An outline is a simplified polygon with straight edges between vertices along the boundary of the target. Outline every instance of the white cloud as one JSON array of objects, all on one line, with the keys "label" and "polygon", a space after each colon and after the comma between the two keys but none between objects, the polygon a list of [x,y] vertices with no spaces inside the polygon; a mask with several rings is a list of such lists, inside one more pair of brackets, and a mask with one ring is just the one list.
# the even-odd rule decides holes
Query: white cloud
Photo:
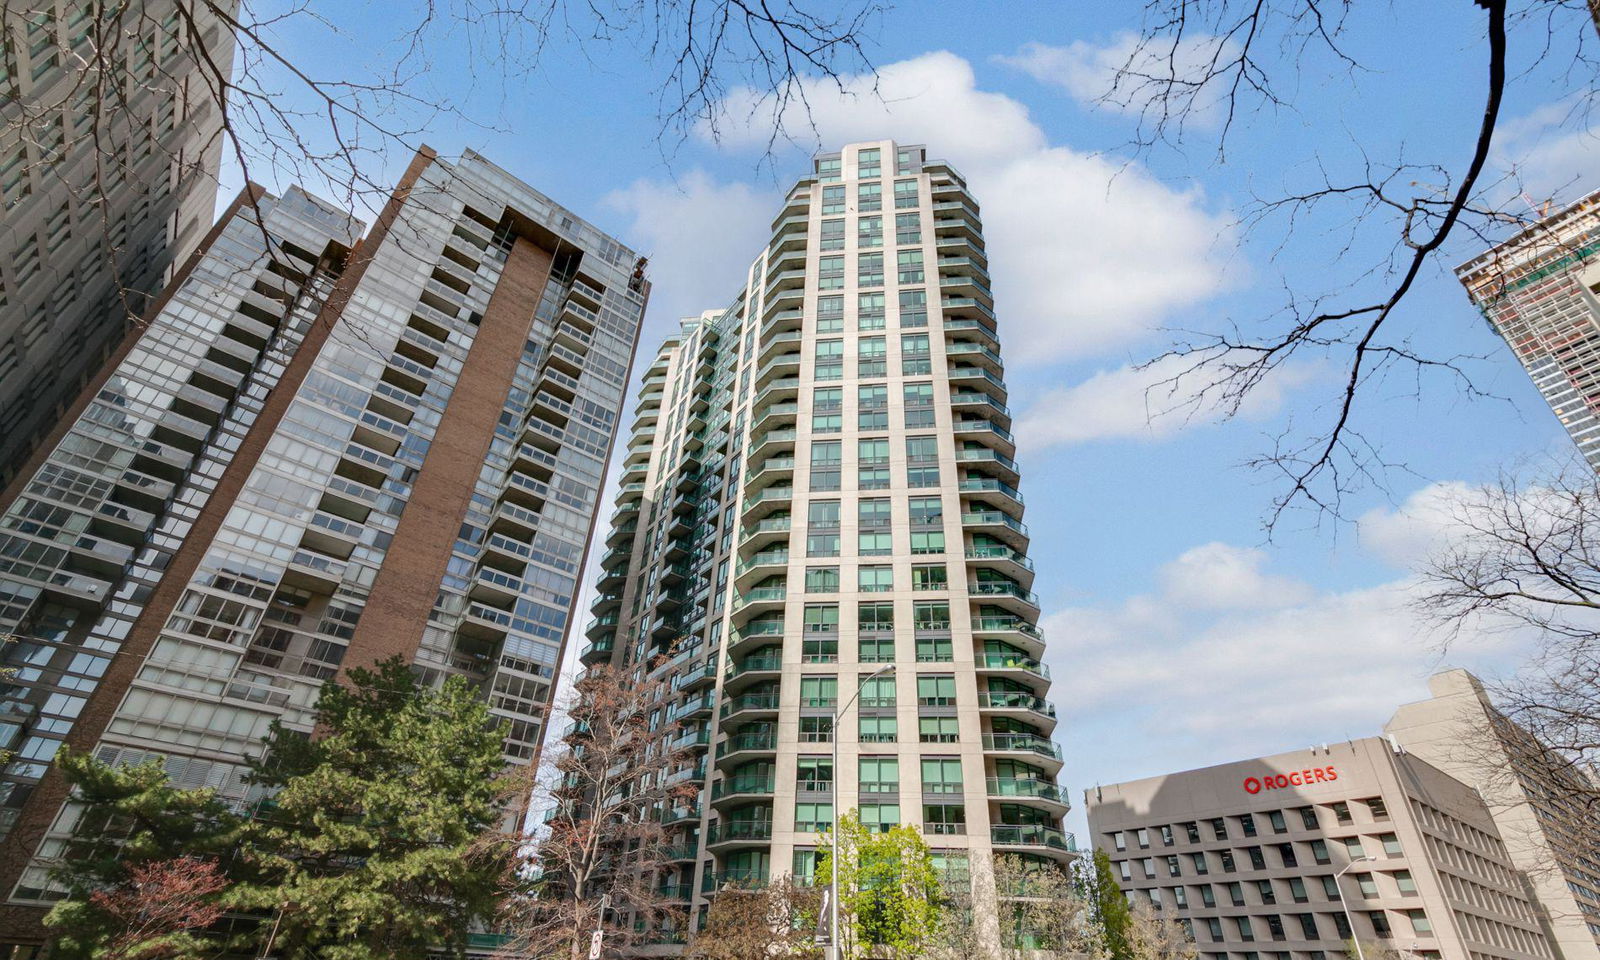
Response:
[{"label": "white cloud", "polygon": [[[1580,100],[1546,105],[1502,124],[1495,147],[1495,164],[1503,170],[1514,171],[1518,187],[1536,202],[1552,199],[1559,203],[1572,201],[1595,188],[1595,171],[1600,168],[1600,131],[1589,125],[1588,106]],[[1505,202],[1517,204],[1517,198],[1506,197]]]},{"label": "white cloud", "polygon": [[[795,102],[780,119],[789,132],[814,130],[819,148],[834,149],[847,142],[886,138],[928,145],[931,154],[949,158],[966,177],[982,208],[1003,332],[1030,349],[1009,354],[1013,364],[1043,363],[1067,357],[1091,355],[1141,339],[1176,312],[1208,299],[1229,284],[1224,256],[1232,238],[1228,216],[1210,210],[1199,190],[1176,190],[1156,180],[1143,167],[1052,145],[1021,103],[1004,95],[979,89],[971,64],[952,53],[937,52],[882,67],[876,77],[845,77],[842,91],[828,81],[807,81],[802,88],[811,113]],[[772,129],[771,104],[746,88],[729,95],[714,133],[726,146],[765,149]]]},{"label": "white cloud", "polygon": [[1359,517],[1357,529],[1362,546],[1390,565],[1402,569],[1410,569],[1425,559],[1449,539],[1462,505],[1470,500],[1482,500],[1481,490],[1463,482],[1451,481],[1430,484],[1414,492],[1397,507],[1376,507]]},{"label": "white cloud", "polygon": [[763,191],[744,183],[719,183],[703,170],[694,170],[675,183],[641,179],[607,196],[603,202],[633,218],[625,233],[628,243],[650,258],[651,300],[648,309],[651,325],[641,338],[641,350],[652,351],[680,319],[725,306],[741,287],[749,267],[766,240],[780,196],[774,191]]},{"label": "white cloud", "polygon": [[1239,547],[1215,541],[1190,549],[1163,567],[1158,574],[1164,596],[1174,602],[1191,608],[1223,610],[1271,609],[1294,605],[1304,601],[1311,592],[1306,585],[1287,577],[1268,574],[1262,569],[1269,559],[1267,553],[1260,549]]},{"label": "white cloud", "polygon": [[[1212,63],[1227,60],[1235,45],[1210,35],[1187,35],[1175,46],[1141,44],[1138,34],[1122,31],[1102,45],[1078,40],[1062,47],[1033,42],[1023,45],[1015,55],[998,57],[996,61],[1021,71],[1039,82],[1061,88],[1082,104],[1129,114],[1140,114],[1150,94],[1170,80],[1196,80],[1207,75]],[[1221,82],[1200,87],[1186,119],[1193,123],[1214,124],[1221,119],[1220,107],[1226,88]],[[1181,84],[1173,89],[1180,92],[1191,89]]]},{"label": "white cloud", "polygon": [[[1031,402],[1020,414],[1016,431],[1026,450],[1036,452],[1053,447],[1110,439],[1162,440],[1191,427],[1218,422],[1227,411],[1213,403],[1197,402],[1199,388],[1205,384],[1204,373],[1186,373],[1194,362],[1171,356],[1144,367],[1127,366],[1099,371],[1080,383],[1049,390]],[[1313,371],[1307,366],[1281,367],[1246,395],[1235,415],[1247,420],[1263,420],[1280,411],[1285,393],[1309,379]]]},{"label": "white cloud", "polygon": [[1467,633],[1454,642],[1445,658],[1409,606],[1417,588],[1408,578],[1344,591],[1320,591],[1297,579],[1271,573],[1271,557],[1263,551],[1212,542],[1190,550],[1162,569],[1154,589],[1114,605],[1072,607],[1048,616],[1042,624],[1050,641],[1047,655],[1058,684],[1054,695],[1074,757],[1063,777],[1080,783],[1109,782],[1289,750],[1332,740],[1374,735],[1398,704],[1425,697],[1428,674],[1455,665],[1489,671],[1520,649],[1518,637],[1504,632]]}]

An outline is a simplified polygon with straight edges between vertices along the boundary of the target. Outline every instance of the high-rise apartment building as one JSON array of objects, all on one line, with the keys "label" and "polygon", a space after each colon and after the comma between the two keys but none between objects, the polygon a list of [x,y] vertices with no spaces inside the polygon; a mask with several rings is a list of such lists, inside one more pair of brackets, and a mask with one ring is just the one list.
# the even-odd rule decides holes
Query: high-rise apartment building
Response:
[{"label": "high-rise apartment building", "polygon": [[993,903],[992,854],[1067,859],[1073,848],[1060,823],[1068,807],[1055,782],[1060,767],[1032,571],[978,203],[951,165],[926,159],[923,148],[878,140],[819,157],[776,214],[772,237],[729,306],[686,321],[646,369],[582,659],[669,680],[657,722],[683,726],[678,739],[697,759],[679,775],[701,787],[696,806],[664,811],[677,857],[661,888],[680,892],[684,913],[650,936],[661,943],[680,942],[725,883],[814,875],[817,845],[838,811],[856,810],[871,830],[909,823],[922,830],[947,870],[969,870],[977,894]]},{"label": "high-rise apartment building", "polygon": [[1493,329],[1507,342],[1590,465],[1600,471],[1600,292],[1600,194],[1599,190],[1533,225],[1456,269],[1458,277]]},{"label": "high-rise apartment building", "polygon": [[1410,752],[1473,787],[1484,799],[1512,862],[1536,903],[1545,932],[1562,960],[1596,960],[1600,955],[1600,827],[1596,823],[1596,808],[1600,803],[1600,788],[1593,776],[1546,746],[1495,708],[1479,680],[1464,670],[1450,670],[1430,678],[1431,698],[1400,706],[1384,730]]},{"label": "high-rise apartment building", "polygon": [[0,709],[0,743],[18,752],[1,780],[0,940],[23,937],[54,895],[47,869],[70,835],[75,811],[49,761],[64,744],[114,763],[161,757],[175,782],[245,799],[242,764],[275,720],[308,731],[319,688],[342,670],[399,655],[432,681],[458,674],[483,687],[494,713],[510,722],[504,755],[514,764],[536,761],[648,291],[639,257],[568,211],[473,153],[449,163],[424,150],[411,164],[370,235],[344,213],[299,192],[235,203],[156,306],[0,498],[0,633],[15,633]]},{"label": "high-rise apartment building", "polygon": [[101,365],[213,222],[223,120],[217,92],[233,66],[233,31],[222,21],[234,4],[184,4],[171,0],[110,4],[88,0],[29,0],[0,8],[0,269],[0,485],[12,479],[19,464]]},{"label": "high-rise apartment building", "polygon": [[1129,899],[1177,920],[1189,931],[1203,960],[1340,960],[1355,939],[1371,958],[1378,949],[1417,960],[1546,960],[1558,957],[1489,809],[1477,791],[1388,740],[1377,737],[1088,789],[1085,796],[1093,844],[1109,856],[1117,882]]}]

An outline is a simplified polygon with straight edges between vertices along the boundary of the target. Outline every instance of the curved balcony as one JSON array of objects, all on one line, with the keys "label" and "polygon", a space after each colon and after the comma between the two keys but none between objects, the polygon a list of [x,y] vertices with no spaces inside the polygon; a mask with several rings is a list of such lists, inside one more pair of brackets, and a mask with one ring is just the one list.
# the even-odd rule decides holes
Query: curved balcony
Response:
[{"label": "curved balcony", "polygon": [[[772,484],[782,480],[792,480],[796,462],[794,456],[777,456],[759,462],[751,461],[755,465],[753,470],[745,479],[745,488],[752,491]],[[745,501],[749,503],[753,498],[748,496]]]},{"label": "curved balcony", "polygon": [[742,589],[769,576],[786,573],[790,555],[788,549],[784,547],[759,552],[740,562],[735,569],[735,589]]},{"label": "curved balcony", "polygon": [[1039,680],[1049,681],[1049,672],[1048,667],[1036,659],[1018,654],[998,653],[982,653],[975,656],[975,669],[982,673],[994,673],[1033,683]]},{"label": "curved balcony", "polygon": [[982,748],[985,753],[1024,759],[1031,764],[1040,765],[1049,776],[1057,775],[1064,764],[1060,746],[1046,738],[1030,734],[993,734],[987,733],[982,735]]},{"label": "curved balcony", "polygon": [[715,764],[719,769],[737,765],[753,759],[776,755],[778,739],[775,731],[734,733],[719,744],[716,755]]},{"label": "curved balcony", "polygon": [[673,689],[689,691],[704,689],[714,686],[717,678],[718,670],[716,659],[712,657],[702,663],[691,666],[690,668],[673,678]]},{"label": "curved balcony", "polygon": [[986,419],[978,418],[956,419],[951,427],[958,441],[975,441],[983,444],[989,448],[1003,453],[1009,457],[1015,455],[1015,440],[1010,432]]},{"label": "curved balcony", "polygon": [[1014,802],[1049,810],[1058,814],[1066,813],[1071,805],[1061,790],[1054,782],[1045,779],[989,777],[986,786],[987,797],[1005,802]]},{"label": "curved balcony", "polygon": [[996,450],[987,448],[957,449],[955,456],[956,462],[991,477],[1001,480],[1014,487],[1020,480],[1020,469],[1017,463],[1008,455]]},{"label": "curved balcony", "polygon": [[669,710],[667,716],[670,721],[679,722],[695,719],[708,719],[715,708],[717,700],[714,691],[707,691],[701,694],[674,706]]},{"label": "curved balcony", "polygon": [[726,646],[729,656],[734,657],[746,655],[763,644],[781,640],[783,636],[782,622],[775,620],[757,620],[731,631]]},{"label": "curved balcony", "polygon": [[1015,518],[1003,512],[994,509],[962,513],[961,521],[964,528],[971,534],[985,534],[1015,549],[1025,549],[1028,544],[1029,534],[1027,526]]},{"label": "curved balcony", "polygon": [[751,427],[751,433],[758,434],[773,429],[794,426],[798,413],[798,403],[790,401],[771,404],[756,411]]},{"label": "curved balcony", "polygon": [[[762,315],[763,323],[768,325],[763,330],[771,329],[780,313],[791,310],[798,314],[803,307],[805,292],[803,286],[778,291],[765,300]],[[791,329],[797,329],[800,323],[797,316],[794,325]]]},{"label": "curved balcony", "polygon": [[756,462],[764,458],[785,452],[793,454],[798,431],[792,429],[775,429],[753,437],[747,452],[748,462]]},{"label": "curved balcony", "polygon": [[802,310],[803,296],[797,302],[791,297],[785,297],[784,309],[764,311],[760,336],[764,339],[781,333],[796,332],[802,330],[804,315]]},{"label": "curved balcony", "polygon": [[1007,397],[1007,388],[1003,378],[981,367],[951,362],[948,367],[948,375],[954,390],[958,392],[982,391],[989,394],[997,401],[1003,404]]},{"label": "curved balcony", "polygon": [[764,846],[770,842],[772,834],[772,823],[768,821],[721,821],[711,825],[707,832],[706,840],[708,849],[714,847],[725,849],[740,846]]},{"label": "curved balcony", "polygon": [[980,711],[996,715],[1020,717],[1039,726],[1047,733],[1054,729],[1057,721],[1055,708],[1045,699],[1027,692],[983,690],[978,692],[978,704]]},{"label": "curved balcony", "polygon": [[791,519],[787,517],[769,517],[752,524],[747,524],[741,530],[740,551],[760,549],[774,543],[787,542],[791,528]]},{"label": "curved balcony", "polygon": [[745,495],[743,499],[743,518],[746,523],[753,522],[779,509],[791,508],[795,491],[792,485],[775,484]]},{"label": "curved balcony", "polygon": [[1002,847],[1042,854],[1060,859],[1068,859],[1076,855],[1075,840],[1071,834],[1043,824],[992,824],[991,829],[991,843],[996,847]]},{"label": "curved balcony", "polygon": [[782,659],[779,654],[748,657],[729,670],[723,681],[723,696],[731,696],[742,690],[762,681],[775,681],[781,676],[782,666]]},{"label": "curved balcony", "polygon": [[[1043,654],[1045,644],[1042,631],[1030,621],[1017,615],[973,615],[971,623],[974,638],[980,642],[991,639],[1003,641],[1015,647],[1027,657],[1037,658]],[[1008,658],[1001,654],[990,655],[1004,660]]]},{"label": "curved balcony", "polygon": [[787,598],[787,591],[785,586],[754,588],[736,595],[732,614],[736,617],[746,617],[776,611],[781,611]]},{"label": "curved balcony", "polygon": [[994,304],[993,294],[982,278],[969,271],[947,273],[941,268],[939,279],[939,291],[944,297],[954,299],[968,299],[973,300],[992,311]]},{"label": "curved balcony", "polygon": [[716,781],[712,786],[711,803],[713,807],[725,804],[771,797],[775,791],[775,777],[769,774],[760,776],[740,775]]},{"label": "curved balcony", "polygon": [[1031,584],[1035,572],[1030,557],[1010,547],[996,544],[981,544],[969,547],[964,554],[969,569],[986,569],[996,571],[1024,583]]},{"label": "curved balcony", "polygon": [[728,699],[723,703],[720,716],[722,721],[748,722],[755,720],[775,718],[779,710],[779,693],[751,693],[739,695]]},{"label": "curved balcony", "polygon": [[1001,480],[989,477],[971,477],[958,480],[958,492],[961,496],[969,498],[973,504],[969,509],[989,508],[999,510],[1018,519],[1022,516],[1024,509],[1024,500],[1022,494],[1016,488]]},{"label": "curved balcony", "polygon": [[608,635],[586,645],[579,654],[579,661],[586,666],[591,666],[609,660],[615,647],[614,637]]},{"label": "curved balcony", "polygon": [[756,361],[763,364],[781,347],[799,347],[803,340],[803,333],[799,331],[791,331],[772,335],[763,339],[757,352]]},{"label": "curved balcony", "polygon": [[795,386],[798,386],[798,376],[801,367],[802,355],[798,352],[789,352],[776,355],[761,365],[756,372],[755,381],[758,392],[770,382],[786,378],[795,380]]},{"label": "curved balcony", "polygon": [[988,581],[978,580],[968,584],[969,595],[975,600],[983,602],[987,606],[993,606],[1021,616],[1036,619],[1040,611],[1037,596],[1020,585],[1009,581]]},{"label": "curved balcony", "polygon": [[796,400],[799,393],[800,379],[795,376],[786,376],[773,380],[761,387],[756,397],[752,402],[752,406],[759,409],[770,403],[782,401]]}]

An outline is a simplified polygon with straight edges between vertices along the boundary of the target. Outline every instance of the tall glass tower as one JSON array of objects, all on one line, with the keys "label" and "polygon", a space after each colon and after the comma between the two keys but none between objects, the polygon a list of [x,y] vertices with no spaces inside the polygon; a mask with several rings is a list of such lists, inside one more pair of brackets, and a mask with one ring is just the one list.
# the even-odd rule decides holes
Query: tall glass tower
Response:
[{"label": "tall glass tower", "polygon": [[948,871],[969,876],[979,899],[995,897],[989,866],[995,853],[1064,860],[1074,848],[1060,826],[1068,805],[1055,784],[1063,760],[1056,744],[1026,525],[978,203],[951,165],[926,159],[923,148],[878,140],[819,157],[776,214],[771,240],[730,305],[684,322],[645,371],[583,661],[671,679],[658,722],[676,725],[698,759],[676,775],[701,785],[697,807],[662,811],[681,859],[662,880],[663,889],[683,891],[684,917],[654,935],[662,943],[680,942],[725,883],[814,876],[817,843],[838,810],[857,809],[867,827],[918,826]]},{"label": "tall glass tower", "polygon": [[213,231],[146,327],[132,334],[0,499],[0,633],[19,637],[3,654],[16,673],[0,686],[0,744],[17,752],[0,776],[0,947],[37,942],[37,917],[55,896],[47,871],[70,835],[76,812],[50,760],[64,744],[116,764],[161,757],[175,782],[245,799],[244,767],[274,720],[309,733],[320,686],[343,671],[399,655],[431,682],[459,674],[482,688],[494,713],[510,722],[503,752],[510,763],[536,762],[624,394],[648,290],[637,255],[475,153],[448,163],[425,150],[415,158],[370,234],[347,215],[296,190],[277,200],[252,187]]}]

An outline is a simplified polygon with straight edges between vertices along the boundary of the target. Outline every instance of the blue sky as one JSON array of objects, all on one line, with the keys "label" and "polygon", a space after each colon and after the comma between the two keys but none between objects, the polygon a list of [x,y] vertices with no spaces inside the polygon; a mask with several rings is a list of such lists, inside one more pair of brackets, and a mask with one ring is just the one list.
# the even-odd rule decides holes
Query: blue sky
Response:
[{"label": "blue sky", "polygon": [[[1344,38],[1361,70],[1310,55],[1283,82],[1294,106],[1244,116],[1221,158],[1204,114],[1184,148],[1130,154],[1131,117],[1092,101],[1137,20],[1139,4],[985,4],[910,3],[878,18],[867,49],[880,71],[879,96],[814,88],[813,117],[823,148],[880,135],[925,144],[965,173],[984,209],[1041,597],[1068,761],[1062,780],[1070,789],[1374,733],[1397,703],[1425,696],[1425,676],[1442,663],[1503,671],[1516,653],[1504,637],[1471,635],[1444,656],[1406,610],[1410,568],[1439,534],[1441,501],[1465,486],[1492,480],[1501,468],[1567,456],[1571,445],[1503,345],[1485,327],[1446,268],[1479,250],[1463,241],[1425,273],[1395,327],[1431,356],[1484,355],[1469,365],[1478,386],[1502,399],[1472,400],[1447,379],[1394,377],[1363,397],[1359,424],[1402,469],[1346,500],[1347,522],[1292,513],[1268,541],[1260,524],[1280,488],[1240,463],[1265,450],[1278,430],[1324,417],[1338,371],[1309,359],[1289,366],[1228,423],[1204,414],[1145,422],[1145,382],[1130,365],[1159,352],[1177,330],[1248,326],[1282,303],[1283,291],[1339,293],[1394,240],[1358,232],[1346,258],[1339,216],[1312,220],[1286,242],[1275,225],[1250,234],[1234,224],[1252,198],[1309,185],[1319,164],[1338,173],[1367,155],[1461,164],[1482,105],[1482,20],[1472,4],[1363,5]],[[698,134],[662,150],[655,107],[660,71],[633,43],[573,45],[558,30],[536,72],[503,79],[472,74],[465,37],[438,36],[416,90],[450,97],[476,124],[445,115],[428,120],[425,141],[449,156],[471,146],[651,256],[654,293],[640,353],[648,354],[681,315],[724,304],[765,240],[777,197],[806,167],[810,137],[765,156],[766,129],[745,123],[738,90],[720,142]],[[1587,132],[1561,123],[1572,100],[1569,47],[1540,48],[1542,32],[1512,34],[1513,76],[1494,168],[1518,168],[1536,199],[1592,190],[1600,152]],[[347,0],[323,12],[341,34],[302,20],[278,33],[290,55],[354,72],[382,70],[396,29],[391,7]]]}]

